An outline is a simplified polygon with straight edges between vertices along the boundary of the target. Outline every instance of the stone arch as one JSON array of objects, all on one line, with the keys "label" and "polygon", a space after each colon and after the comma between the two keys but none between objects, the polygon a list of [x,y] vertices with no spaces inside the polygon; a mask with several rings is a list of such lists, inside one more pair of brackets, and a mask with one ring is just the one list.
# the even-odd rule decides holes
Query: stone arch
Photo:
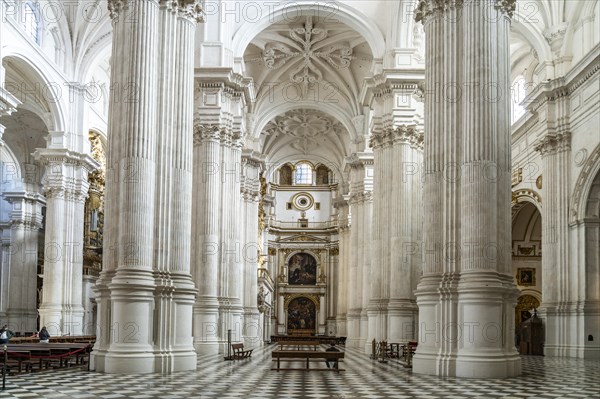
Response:
[{"label": "stone arch", "polygon": [[535,191],[531,189],[519,189],[512,192],[512,214],[513,222],[518,213],[522,206],[528,203],[534,205],[541,214],[542,208],[541,198],[540,194]]},{"label": "stone arch", "polygon": [[3,58],[3,62],[9,62],[22,71],[31,84],[33,83],[36,94],[31,93],[30,95],[38,95],[43,99],[45,104],[48,108],[48,112],[39,107],[39,104],[24,101],[19,107],[27,109],[35,113],[46,125],[49,131],[64,131],[66,126],[65,110],[63,104],[65,100],[68,101],[70,93],[68,87],[60,85],[56,82],[61,80],[55,78],[51,75],[37,66],[45,63],[35,60],[35,56],[31,57],[22,53],[20,49],[13,48],[9,46],[6,51],[7,55]]},{"label": "stone arch", "polygon": [[382,59],[385,53],[385,39],[379,30],[375,28],[377,24],[352,6],[344,4],[340,2],[322,3],[315,2],[305,3],[294,3],[288,3],[278,4],[274,7],[269,7],[261,18],[254,23],[243,24],[235,33],[232,40],[233,46],[234,56],[237,60],[242,58],[245,50],[254,37],[270,25],[289,18],[290,7],[294,7],[294,12],[299,13],[297,16],[304,15],[313,15],[334,18],[338,21],[345,24],[363,36],[370,47],[375,59]]},{"label": "stone arch", "polygon": [[571,199],[571,206],[569,218],[569,222],[572,224],[585,217],[587,202],[595,177],[600,173],[600,145],[598,145],[588,157],[587,154],[587,149],[582,149],[574,155],[582,154],[582,156],[587,156],[577,179]]}]

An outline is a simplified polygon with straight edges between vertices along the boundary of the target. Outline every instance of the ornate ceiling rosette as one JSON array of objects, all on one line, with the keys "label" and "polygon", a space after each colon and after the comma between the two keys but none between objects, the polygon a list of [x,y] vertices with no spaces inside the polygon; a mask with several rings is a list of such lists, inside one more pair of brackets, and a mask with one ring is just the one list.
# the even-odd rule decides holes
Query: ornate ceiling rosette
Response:
[{"label": "ornate ceiling rosette", "polygon": [[265,142],[265,148],[268,152],[271,146],[277,141],[285,140],[286,144],[298,151],[304,154],[309,153],[314,150],[328,140],[338,140],[345,130],[341,123],[321,111],[302,109],[296,109],[276,117],[265,126],[264,133],[268,136]]},{"label": "ornate ceiling rosette", "polygon": [[323,79],[323,74],[321,70],[325,63],[334,68],[348,68],[353,57],[353,49],[348,41],[337,42],[327,41],[329,30],[313,25],[313,16],[307,16],[303,25],[289,29],[288,35],[289,39],[286,43],[278,42],[268,42],[265,46],[262,57],[266,67],[270,69],[277,69],[282,67],[287,63],[293,64],[289,69],[289,76],[291,81],[305,85],[317,82]]},{"label": "ornate ceiling rosette", "polygon": [[247,74],[252,77],[257,90],[257,107],[272,107],[273,103],[305,100],[331,102],[348,109],[349,114],[358,114],[362,109],[362,105],[357,101],[364,78],[370,75],[373,64],[373,57],[371,49],[363,37],[353,29],[335,19],[309,15],[304,15],[290,21],[283,21],[273,24],[254,37],[244,54],[244,60]]}]

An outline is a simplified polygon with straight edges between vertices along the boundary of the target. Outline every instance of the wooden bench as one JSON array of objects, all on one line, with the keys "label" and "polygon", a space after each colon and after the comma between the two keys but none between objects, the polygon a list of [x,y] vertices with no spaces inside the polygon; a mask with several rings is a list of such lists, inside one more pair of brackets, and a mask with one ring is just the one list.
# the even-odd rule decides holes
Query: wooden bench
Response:
[{"label": "wooden bench", "polygon": [[[10,351],[9,349],[8,353],[6,366],[10,369],[12,366],[16,366],[18,374],[19,373],[23,372],[23,365],[24,367],[24,371],[27,372],[31,371],[33,362],[31,358],[31,353],[28,351]],[[4,351],[0,351],[0,368],[4,367]]]},{"label": "wooden bench", "polygon": [[243,342],[238,344],[232,344],[231,346],[233,350],[233,359],[241,359],[251,357],[253,350],[244,350],[244,346]]},{"label": "wooden bench", "polygon": [[302,347],[306,346],[311,347],[316,351],[318,346],[320,345],[320,341],[283,341],[278,343],[280,351],[286,349],[283,347],[289,347],[296,348],[296,350],[301,350],[301,346]]},{"label": "wooden bench", "polygon": [[[340,359],[344,359],[344,352],[322,351],[307,351],[291,350],[293,351],[285,350],[274,350],[272,353],[273,359],[277,361],[277,367],[270,369],[279,371],[282,370],[327,371],[345,371],[339,367],[329,368],[309,368],[311,358],[312,359],[319,359],[332,360],[338,363]],[[281,368],[281,359],[306,359],[306,367],[302,368]]]}]

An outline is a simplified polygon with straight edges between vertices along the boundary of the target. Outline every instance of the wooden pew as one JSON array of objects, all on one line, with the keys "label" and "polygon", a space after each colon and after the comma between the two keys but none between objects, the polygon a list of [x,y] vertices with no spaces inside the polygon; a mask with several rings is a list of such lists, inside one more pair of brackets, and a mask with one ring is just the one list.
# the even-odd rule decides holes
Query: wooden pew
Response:
[{"label": "wooden pew", "polygon": [[[31,358],[31,354],[30,351],[21,350],[19,351],[12,351],[8,350],[7,362],[6,364],[9,369],[13,365],[17,366],[18,373],[23,372],[23,366],[25,366],[25,372],[31,371],[33,362]],[[4,351],[0,351],[0,369],[4,364]]]},{"label": "wooden pew", "polygon": [[[339,360],[344,358],[344,352],[322,351],[282,350],[273,350],[272,355],[273,359],[277,361],[277,367],[270,370],[300,370],[309,371],[313,370],[318,371],[335,371],[337,372],[345,370],[338,368],[315,368],[311,369],[309,366],[311,359],[316,359],[331,360],[339,362]],[[306,359],[306,368],[281,368],[281,359]]]},{"label": "wooden pew", "polygon": [[[296,350],[301,350],[301,347],[305,347],[306,346],[311,347],[316,351],[318,346],[320,345],[319,341],[283,341],[278,343],[280,351],[281,350],[285,350],[286,348],[283,347],[287,347],[292,347],[292,349],[296,348]],[[289,350],[291,349],[287,348]]]},{"label": "wooden pew", "polygon": [[[36,343],[32,344],[21,344],[15,345],[9,344],[8,347],[9,356],[11,352],[28,351],[31,355],[32,365],[37,365],[38,370],[47,369],[51,366],[62,367],[68,367],[70,360],[75,360],[75,364],[84,364],[84,361],[91,351],[91,344],[83,343]],[[78,353],[69,354],[76,351]]]}]

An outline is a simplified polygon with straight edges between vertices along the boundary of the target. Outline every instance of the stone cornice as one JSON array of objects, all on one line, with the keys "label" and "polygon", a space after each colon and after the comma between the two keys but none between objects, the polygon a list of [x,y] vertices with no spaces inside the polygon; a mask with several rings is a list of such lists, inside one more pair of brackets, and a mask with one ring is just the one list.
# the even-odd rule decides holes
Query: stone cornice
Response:
[{"label": "stone cornice", "polygon": [[397,91],[415,93],[419,92],[419,85],[424,81],[424,69],[418,70],[402,70],[400,71],[387,69],[383,73],[364,79],[359,98],[364,105],[371,106],[374,100],[383,98],[392,94]]},{"label": "stone cornice", "polygon": [[554,101],[560,98],[568,96],[592,78],[600,69],[600,64],[599,45],[592,51],[565,76],[556,79],[543,82],[536,86],[534,90],[523,100],[530,112],[535,112],[542,106],[550,101]]},{"label": "stone cornice", "polygon": [[96,170],[100,168],[99,163],[89,154],[80,153],[66,149],[58,148],[60,149],[46,148],[38,148],[33,154],[35,159],[40,162],[44,167],[53,164],[60,164],[76,166],[85,168],[88,173]]},{"label": "stone cornice", "polygon": [[196,68],[195,73],[195,86],[194,91],[196,92],[208,89],[217,90],[221,90],[226,95],[236,98],[243,99],[246,104],[250,104],[254,102],[255,95],[255,91],[252,78],[243,76],[235,72],[230,68]]},{"label": "stone cornice", "polygon": [[259,168],[262,170],[265,166],[266,159],[266,155],[256,151],[246,148],[242,149],[242,163]]},{"label": "stone cornice", "polygon": [[39,193],[35,192],[15,191],[7,191],[2,193],[2,198],[11,203],[21,201],[25,201],[26,203],[33,204],[38,203],[43,206],[46,202],[45,197]]}]

